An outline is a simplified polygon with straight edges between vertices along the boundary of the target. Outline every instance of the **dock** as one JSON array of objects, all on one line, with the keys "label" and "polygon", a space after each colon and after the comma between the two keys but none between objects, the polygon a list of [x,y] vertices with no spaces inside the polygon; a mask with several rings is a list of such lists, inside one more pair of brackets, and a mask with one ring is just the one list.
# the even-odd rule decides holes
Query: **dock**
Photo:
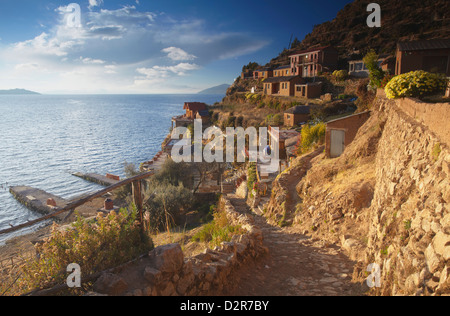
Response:
[{"label": "dock", "polygon": [[[39,189],[34,188],[26,186],[15,186],[10,188],[10,192],[14,197],[18,201],[23,204],[30,209],[45,215],[47,215],[53,212],[55,208],[63,208],[68,205],[69,201]],[[52,198],[56,203],[56,207],[52,207],[47,205],[47,201]]]},{"label": "dock", "polygon": [[108,175],[105,176],[93,173],[86,173],[86,174],[79,172],[77,172],[72,174],[73,175],[88,181],[99,184],[105,186],[109,186],[114,185],[120,182],[120,178],[116,176],[106,174]]}]

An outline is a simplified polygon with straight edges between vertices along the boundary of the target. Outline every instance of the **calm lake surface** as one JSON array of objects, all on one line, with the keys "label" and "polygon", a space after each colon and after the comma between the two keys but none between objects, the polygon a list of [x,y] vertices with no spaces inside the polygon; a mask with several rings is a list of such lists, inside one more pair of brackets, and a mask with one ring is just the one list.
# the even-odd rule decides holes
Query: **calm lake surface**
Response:
[{"label": "calm lake surface", "polygon": [[[157,152],[161,150],[161,143],[169,132],[172,117],[183,113],[183,102],[204,102],[210,105],[223,99],[224,95],[40,95],[24,95],[22,96],[0,96],[0,230],[40,217],[41,215],[29,210],[16,201],[9,192],[9,186],[25,185],[37,188],[67,199],[98,190],[101,186],[87,182],[71,174],[75,172],[93,172],[101,174],[112,173],[124,176],[124,161],[138,165],[142,162],[152,159]],[[7,239],[16,235],[0,236],[0,245]],[[24,230],[19,235],[28,231]]]}]

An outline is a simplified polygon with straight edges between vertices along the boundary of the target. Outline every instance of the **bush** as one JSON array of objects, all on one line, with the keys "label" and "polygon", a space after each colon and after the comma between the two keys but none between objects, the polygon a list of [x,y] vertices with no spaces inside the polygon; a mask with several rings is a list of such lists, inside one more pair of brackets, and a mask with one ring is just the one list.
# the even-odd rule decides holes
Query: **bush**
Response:
[{"label": "bush", "polygon": [[445,90],[447,85],[447,78],[442,74],[429,73],[421,70],[418,70],[397,76],[391,79],[385,88],[386,96],[390,99],[409,97],[421,98],[425,96],[440,92]]},{"label": "bush", "polygon": [[214,219],[211,223],[207,224],[198,232],[192,237],[192,241],[197,242],[205,242],[209,243],[210,247],[220,246],[221,242],[229,242],[234,235],[241,235],[245,232],[240,226],[236,226],[230,225],[228,220],[224,211],[216,211],[214,214]]},{"label": "bush", "polygon": [[310,150],[314,145],[323,143],[325,139],[326,127],[326,123],[319,123],[313,126],[307,125],[303,126],[301,133],[301,147],[299,147],[299,154],[304,153]]},{"label": "bush", "polygon": [[333,77],[338,81],[344,81],[348,76],[348,71],[346,70],[337,70],[332,73]]},{"label": "bush", "polygon": [[381,86],[381,82],[385,76],[385,72],[378,66],[378,62],[379,56],[374,52],[376,51],[372,50],[368,53],[367,53],[363,59],[363,61],[369,71],[370,85],[371,87],[378,88]]},{"label": "bush", "polygon": [[142,234],[140,226],[136,219],[136,211],[129,212],[125,209],[121,209],[119,213],[112,212],[106,216],[98,215],[94,221],[89,221],[78,216],[77,221],[71,225],[70,229],[60,230],[56,224],[52,227],[51,236],[41,244],[36,244],[37,257],[30,260],[22,267],[22,275],[19,283],[22,290],[26,292],[37,288],[41,289],[64,283],[68,274],[66,270],[69,264],[74,263],[80,265],[82,274],[86,277],[95,273],[100,272],[127,262],[152,249],[153,245],[150,237]]}]

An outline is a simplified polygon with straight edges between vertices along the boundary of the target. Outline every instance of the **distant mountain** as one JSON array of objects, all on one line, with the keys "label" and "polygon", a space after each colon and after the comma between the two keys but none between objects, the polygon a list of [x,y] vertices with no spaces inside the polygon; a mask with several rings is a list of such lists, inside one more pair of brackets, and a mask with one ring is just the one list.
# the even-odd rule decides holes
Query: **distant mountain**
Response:
[{"label": "distant mountain", "polygon": [[217,86],[206,89],[202,91],[198,92],[198,94],[226,94],[227,89],[231,86],[228,84],[223,84],[218,86]]},{"label": "distant mountain", "polygon": [[0,95],[39,95],[39,93],[23,89],[13,89],[9,90],[0,90]]}]

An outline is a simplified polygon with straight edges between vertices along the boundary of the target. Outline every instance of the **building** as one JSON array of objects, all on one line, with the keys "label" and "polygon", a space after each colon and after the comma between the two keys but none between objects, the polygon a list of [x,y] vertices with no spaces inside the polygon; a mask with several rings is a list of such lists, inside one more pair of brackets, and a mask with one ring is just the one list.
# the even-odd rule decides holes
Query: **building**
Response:
[{"label": "building", "polygon": [[210,122],[210,118],[209,111],[207,110],[201,110],[200,112],[199,110],[196,116],[196,119],[200,119],[202,120],[202,124],[208,124]]},{"label": "building", "polygon": [[245,72],[241,72],[241,78],[242,80],[253,79],[253,71],[247,71]]},{"label": "building", "polygon": [[[352,60],[350,61],[349,62],[349,75],[360,78],[365,78],[369,77],[369,71],[363,61],[364,60]],[[395,59],[393,56],[389,56],[385,55],[386,56],[381,56],[378,60],[378,66],[384,71],[390,71],[388,72],[392,74],[394,73],[395,65]]]},{"label": "building", "polygon": [[313,98],[319,98],[322,94],[322,82],[317,82],[315,83],[311,83],[299,84],[295,85],[295,90],[294,95],[297,97],[301,97],[310,99]]},{"label": "building", "polygon": [[450,77],[450,39],[438,39],[434,40],[413,41],[405,42],[399,42],[397,45],[396,58],[395,75],[406,73],[417,70],[422,70],[437,73],[443,73]]},{"label": "building", "polygon": [[287,147],[291,147],[293,143],[297,144],[301,135],[301,133],[295,130],[283,130],[275,129],[270,126],[268,131],[269,135],[270,147],[275,148],[274,142],[278,142],[279,154],[279,160],[286,160],[288,157],[287,150],[286,152]]},{"label": "building", "polygon": [[265,95],[280,96],[295,96],[295,85],[302,84],[306,83],[304,79],[299,76],[283,76],[281,77],[275,77],[269,78],[265,80],[263,86],[263,90]]},{"label": "building", "polygon": [[338,63],[338,51],[334,47],[330,46],[324,46],[301,51],[295,53],[289,56],[290,60],[291,71],[292,75],[297,75],[303,77],[311,77],[318,76],[322,72],[331,72],[337,69]]},{"label": "building", "polygon": [[311,110],[310,106],[296,106],[291,108],[284,112],[284,126],[288,127],[292,127],[297,126],[301,123],[305,123],[310,120],[310,114]]},{"label": "building", "polygon": [[254,71],[253,74],[253,79],[265,79],[273,77],[273,70],[269,68],[262,68],[264,69],[259,69]]},{"label": "building", "polygon": [[185,118],[186,117],[190,119],[195,119],[197,115],[198,112],[201,111],[207,110],[207,106],[205,103],[195,102],[186,102],[183,109],[186,110]]},{"label": "building", "polygon": [[273,70],[273,76],[275,77],[290,76],[292,75],[291,70],[291,69],[290,65],[286,65],[277,68]]},{"label": "building", "polygon": [[343,152],[346,146],[348,146],[354,139],[360,127],[368,120],[370,116],[370,111],[352,115],[338,119],[327,122],[326,134],[325,139],[325,153],[328,158],[335,158],[340,156]]}]

